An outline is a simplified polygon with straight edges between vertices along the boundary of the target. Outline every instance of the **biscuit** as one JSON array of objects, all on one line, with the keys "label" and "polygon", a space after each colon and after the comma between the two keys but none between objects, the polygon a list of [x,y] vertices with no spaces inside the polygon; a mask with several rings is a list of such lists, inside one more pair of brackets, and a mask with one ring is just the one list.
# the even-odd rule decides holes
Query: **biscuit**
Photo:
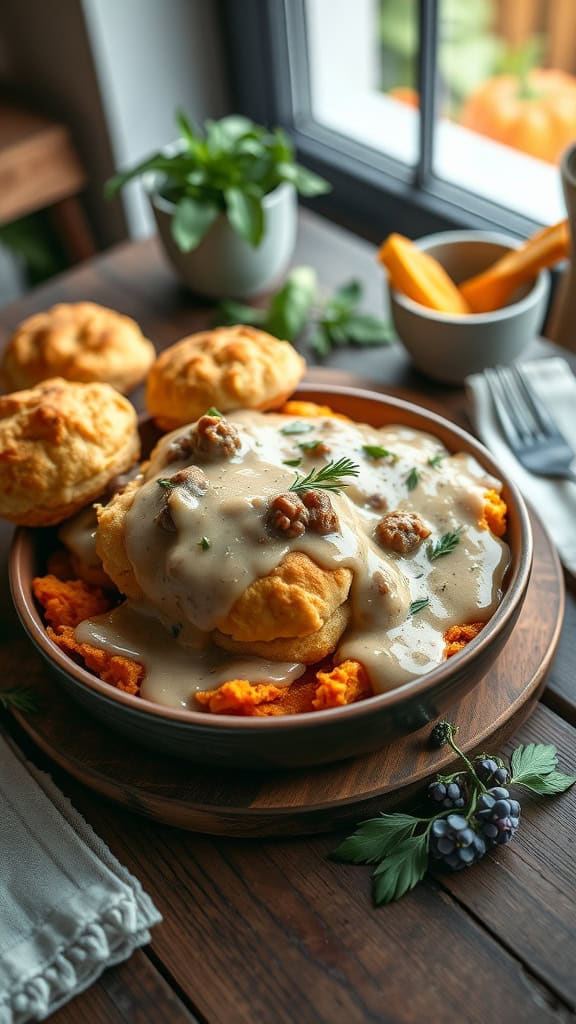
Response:
[{"label": "biscuit", "polygon": [[146,402],[148,410],[162,429],[169,430],[196,420],[212,405],[224,412],[242,408],[265,411],[279,407],[293,391],[306,369],[306,363],[289,342],[278,340],[265,332],[251,327],[239,325],[214,329],[186,337],[161,353],[150,370],[147,383]]},{"label": "biscuit", "polygon": [[32,387],[43,380],[55,377],[82,382],[106,382],[125,394],[143,381],[155,357],[155,349],[151,342],[145,338],[135,321],[117,312],[90,302],[67,304],[58,304],[46,311],[33,315],[21,323],[9,342],[0,367],[0,382],[5,391],[14,391]]},{"label": "biscuit", "polygon": [[351,615],[351,607],[347,602],[337,608],[320,629],[306,636],[293,638],[282,638],[266,641],[237,641],[219,631],[214,631],[213,640],[218,646],[228,651],[247,656],[251,655],[275,661],[299,662],[303,664],[315,664],[334,652],[344,631],[349,623]]},{"label": "biscuit", "polygon": [[96,505],[96,509],[98,525],[95,536],[96,552],[101,561],[105,573],[115,584],[120,592],[130,599],[139,600],[144,596],[136,579],[132,566],[128,558],[125,543],[125,517],[131,507],[137,492],[142,482],[142,477],[135,477],[123,490],[119,492],[105,505]]},{"label": "biscuit", "polygon": [[42,383],[33,388],[0,397],[0,516],[21,525],[44,526],[59,523],[71,516],[102,493],[112,477],[126,469],[138,459],[140,446],[136,413],[130,402],[106,383],[75,383],[56,378]]},{"label": "biscuit", "polygon": [[353,575],[350,569],[343,567],[332,570],[322,569],[303,552],[293,551],[270,573],[253,581],[240,596],[227,614],[216,622],[219,631],[237,641],[263,642],[286,638],[306,637],[321,629],[348,597]]}]

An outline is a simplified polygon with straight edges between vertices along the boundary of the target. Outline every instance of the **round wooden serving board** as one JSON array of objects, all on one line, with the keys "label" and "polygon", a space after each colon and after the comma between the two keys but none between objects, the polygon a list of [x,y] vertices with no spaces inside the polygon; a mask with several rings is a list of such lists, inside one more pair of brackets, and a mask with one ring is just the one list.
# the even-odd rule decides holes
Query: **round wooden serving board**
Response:
[{"label": "round wooden serving board", "polygon": [[[32,741],[62,768],[91,789],[136,812],[174,826],[205,833],[252,837],[306,834],[330,830],[390,808],[414,796],[427,778],[452,763],[451,749],[433,750],[429,745],[430,725],[367,756],[326,766],[262,773],[204,767],[150,752],[113,733],[74,705],[51,679],[29,642],[13,645],[19,678],[37,691],[43,711],[15,716]],[[540,523],[534,518],[534,565],[526,601],[513,634],[492,670],[472,692],[452,708],[445,717],[459,726],[459,743],[465,752],[488,749],[493,754],[531,711],[539,695],[558,640],[564,605],[563,577],[557,555]]]}]

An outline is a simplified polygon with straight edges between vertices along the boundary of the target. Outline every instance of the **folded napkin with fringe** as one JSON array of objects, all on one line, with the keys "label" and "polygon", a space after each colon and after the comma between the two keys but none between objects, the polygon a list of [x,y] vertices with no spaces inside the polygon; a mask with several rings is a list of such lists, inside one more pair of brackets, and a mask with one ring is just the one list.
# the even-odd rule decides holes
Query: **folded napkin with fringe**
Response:
[{"label": "folded napkin with fringe", "polygon": [[[564,566],[576,576],[576,482],[537,476],[524,469],[512,454],[502,434],[483,373],[467,377],[466,384],[472,407],[472,420],[477,434],[502,467],[516,483],[544,523],[557,549]],[[531,385],[548,408],[560,429],[573,446],[576,442],[576,380],[567,361],[561,358],[552,357],[522,362],[522,367]]]},{"label": "folded napkin with fringe", "polygon": [[134,949],[150,941],[149,928],[162,918],[135,878],[118,861],[47,776],[25,761],[0,732],[0,1024],[22,1024],[30,1020],[42,1020],[91,984],[105,968],[130,956]]}]

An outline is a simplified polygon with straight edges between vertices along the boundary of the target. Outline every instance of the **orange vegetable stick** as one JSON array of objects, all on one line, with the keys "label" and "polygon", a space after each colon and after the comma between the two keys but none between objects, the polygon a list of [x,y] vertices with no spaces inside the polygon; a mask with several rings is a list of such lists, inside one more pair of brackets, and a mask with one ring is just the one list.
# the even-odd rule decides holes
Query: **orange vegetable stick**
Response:
[{"label": "orange vegetable stick", "polygon": [[569,247],[568,221],[564,220],[537,233],[518,249],[508,253],[483,272],[460,284],[460,291],[473,312],[478,313],[493,311],[503,306],[519,285],[536,276],[541,269],[551,266],[568,255]]},{"label": "orange vegetable stick", "polygon": [[385,241],[380,248],[377,258],[387,269],[392,287],[422,305],[444,313],[466,314],[470,312],[467,302],[442,266],[433,257],[422,251],[407,238],[394,232]]}]

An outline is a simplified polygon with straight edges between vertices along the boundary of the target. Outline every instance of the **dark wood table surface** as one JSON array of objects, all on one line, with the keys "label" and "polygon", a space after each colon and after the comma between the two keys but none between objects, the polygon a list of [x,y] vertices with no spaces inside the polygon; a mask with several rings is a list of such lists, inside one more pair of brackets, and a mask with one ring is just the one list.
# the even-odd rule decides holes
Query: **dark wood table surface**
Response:
[{"label": "dark wood table surface", "polygon": [[[398,903],[375,910],[370,899],[371,869],[335,863],[326,857],[341,835],[271,841],[212,838],[171,829],[122,811],[54,770],[55,780],[116,855],[141,881],[165,917],[153,931],[151,944],[103,974],[98,983],[52,1016],[53,1024],[151,1022],[350,1024],[357,1022],[558,1022],[574,1019],[576,1004],[576,787],[557,798],[524,798],[521,829],[511,846],[489,854],[477,867],[452,875],[435,874]],[[56,302],[90,299],[134,316],[159,348],[209,324],[214,312],[179,287],[154,240],[122,245],[53,280],[0,312],[3,340],[21,319]],[[576,600],[569,590],[561,640],[540,704],[508,746],[531,741],[555,743],[564,771],[576,771]],[[382,276],[369,245],[310,214],[302,214],[295,264],[313,264],[327,289],[357,276],[364,284],[367,308],[383,309]],[[467,422],[464,390],[431,384],[411,369],[400,344],[387,348],[338,350],[325,365],[354,372],[378,389],[405,387],[458,422]],[[0,668],[17,625],[8,594],[6,563],[10,529],[0,530],[1,584]],[[32,758],[47,767],[7,716],[2,722]],[[531,354],[553,354],[554,347],[537,341]]]}]

